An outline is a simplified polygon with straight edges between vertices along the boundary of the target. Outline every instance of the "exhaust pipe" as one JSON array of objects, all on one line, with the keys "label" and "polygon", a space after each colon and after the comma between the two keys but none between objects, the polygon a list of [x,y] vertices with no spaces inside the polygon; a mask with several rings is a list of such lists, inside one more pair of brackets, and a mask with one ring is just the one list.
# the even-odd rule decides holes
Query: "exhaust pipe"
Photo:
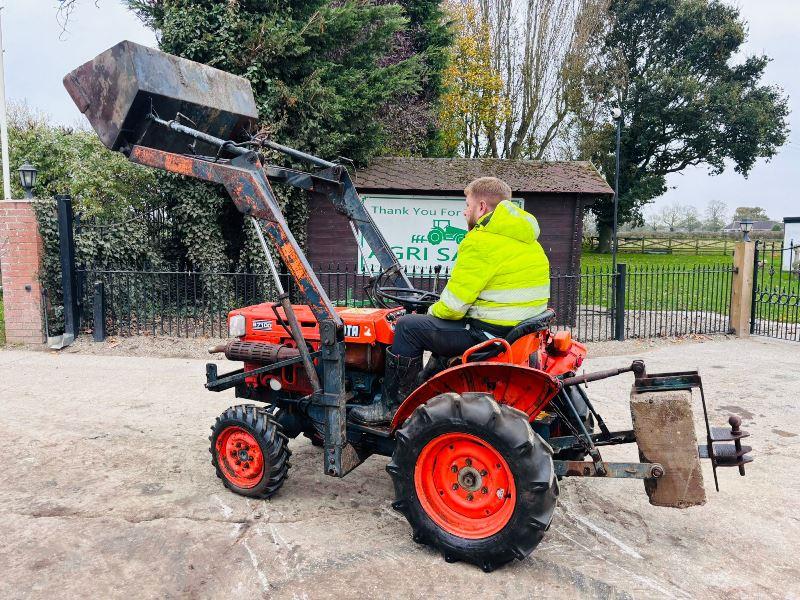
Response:
[{"label": "exhaust pipe", "polygon": [[284,345],[254,342],[246,342],[238,340],[233,340],[227,343],[209,347],[208,350],[210,354],[223,353],[230,360],[266,365],[293,358],[300,356],[300,352],[297,348]]}]

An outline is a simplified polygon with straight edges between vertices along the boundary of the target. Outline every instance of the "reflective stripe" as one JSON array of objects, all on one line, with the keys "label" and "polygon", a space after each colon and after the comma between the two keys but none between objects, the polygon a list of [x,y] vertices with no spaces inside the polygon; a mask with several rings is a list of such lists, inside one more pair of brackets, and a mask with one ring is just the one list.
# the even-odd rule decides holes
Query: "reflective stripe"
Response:
[{"label": "reflective stripe", "polygon": [[537,221],[535,217],[526,213],[525,216],[526,220],[531,224],[534,230],[534,239],[538,239],[541,231]]},{"label": "reflective stripe", "polygon": [[529,302],[549,298],[550,294],[550,283],[533,287],[509,289],[484,290],[479,294],[478,299],[485,301],[503,303],[510,303]]},{"label": "reflective stripe", "polygon": [[546,303],[533,306],[484,307],[481,307],[473,305],[466,314],[472,318],[497,321],[522,321],[533,317],[541,313],[548,308]]},{"label": "reflective stripe", "polygon": [[470,305],[469,303],[464,303],[446,287],[440,295],[440,300],[450,309],[459,313],[464,313]]}]

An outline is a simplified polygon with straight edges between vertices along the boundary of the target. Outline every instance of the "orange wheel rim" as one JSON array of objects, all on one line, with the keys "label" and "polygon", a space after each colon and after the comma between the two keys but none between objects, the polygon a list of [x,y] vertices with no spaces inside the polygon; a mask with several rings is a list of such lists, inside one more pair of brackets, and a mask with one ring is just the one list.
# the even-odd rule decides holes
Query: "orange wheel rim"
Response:
[{"label": "orange wheel rim", "polygon": [[256,486],[262,479],[264,472],[264,456],[255,438],[243,428],[236,426],[231,426],[224,429],[219,435],[216,442],[216,448],[218,463],[228,480],[239,488],[251,488]]},{"label": "orange wheel rim", "polygon": [[491,536],[503,529],[513,514],[516,498],[513,474],[501,454],[490,444],[476,436],[464,433],[448,433],[436,437],[424,447],[417,460],[414,476],[416,492],[423,509],[436,524],[449,533],[466,539],[479,539]]}]

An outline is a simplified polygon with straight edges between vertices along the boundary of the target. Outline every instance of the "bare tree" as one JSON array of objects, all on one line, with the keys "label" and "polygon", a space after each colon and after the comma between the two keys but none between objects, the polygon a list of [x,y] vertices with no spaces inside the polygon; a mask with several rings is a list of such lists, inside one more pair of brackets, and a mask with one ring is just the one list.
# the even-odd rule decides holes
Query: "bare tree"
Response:
[{"label": "bare tree", "polygon": [[723,201],[716,199],[712,199],[707,204],[705,212],[704,229],[708,231],[719,231],[723,229],[727,223],[729,211],[727,204]]},{"label": "bare tree", "polygon": [[[56,18],[61,28],[61,34],[62,38],[67,32],[67,28],[70,17],[79,4],[83,0],[57,0],[58,5],[56,14]],[[99,0],[91,0],[95,7],[99,7]]]},{"label": "bare tree", "polygon": [[659,227],[661,224],[659,212],[652,206],[649,206],[643,213],[642,219],[644,223],[646,228],[653,231],[658,231]]},{"label": "bare tree", "polygon": [[[564,125],[579,89],[582,76],[592,54],[590,44],[594,33],[606,12],[610,0],[477,0],[478,26],[488,28],[489,56],[489,70],[501,79],[501,88],[476,96],[484,99],[497,93],[497,109],[472,116],[471,138],[462,140],[462,151],[465,155],[498,157],[514,159],[521,158],[541,159],[553,155],[558,141],[565,140]],[[475,127],[475,116],[482,122]]]},{"label": "bare tree", "polygon": [[684,218],[686,211],[686,207],[678,203],[673,203],[663,207],[655,214],[655,218],[658,224],[666,228],[670,232],[675,231]]},{"label": "bare tree", "polygon": [[733,219],[736,221],[747,220],[747,219],[755,221],[766,221],[770,220],[769,217],[764,208],[758,206],[748,207],[737,207],[734,214]]},{"label": "bare tree", "polygon": [[702,225],[699,212],[694,206],[682,206],[683,214],[680,223],[681,228],[689,232],[693,232],[699,230]]}]

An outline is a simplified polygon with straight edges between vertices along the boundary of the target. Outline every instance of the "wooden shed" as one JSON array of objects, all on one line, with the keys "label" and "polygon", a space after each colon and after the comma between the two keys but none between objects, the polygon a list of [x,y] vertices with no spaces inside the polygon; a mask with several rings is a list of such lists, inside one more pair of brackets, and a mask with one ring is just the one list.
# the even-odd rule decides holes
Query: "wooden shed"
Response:
[{"label": "wooden shed", "polygon": [[[560,273],[577,272],[580,268],[583,214],[586,207],[598,198],[611,196],[614,192],[591,163],[576,161],[553,162],[492,159],[437,159],[397,157],[376,158],[368,168],[354,172],[354,180],[357,188],[383,233],[404,264],[414,266],[451,265],[461,233],[467,229],[461,212],[464,205],[463,189],[473,179],[483,176],[498,176],[511,186],[514,198],[538,219],[542,231],[540,240],[551,262],[551,269]],[[359,249],[346,218],[336,213],[330,204],[321,199],[311,204],[308,225],[308,254],[313,265],[355,265],[359,263]]]}]

